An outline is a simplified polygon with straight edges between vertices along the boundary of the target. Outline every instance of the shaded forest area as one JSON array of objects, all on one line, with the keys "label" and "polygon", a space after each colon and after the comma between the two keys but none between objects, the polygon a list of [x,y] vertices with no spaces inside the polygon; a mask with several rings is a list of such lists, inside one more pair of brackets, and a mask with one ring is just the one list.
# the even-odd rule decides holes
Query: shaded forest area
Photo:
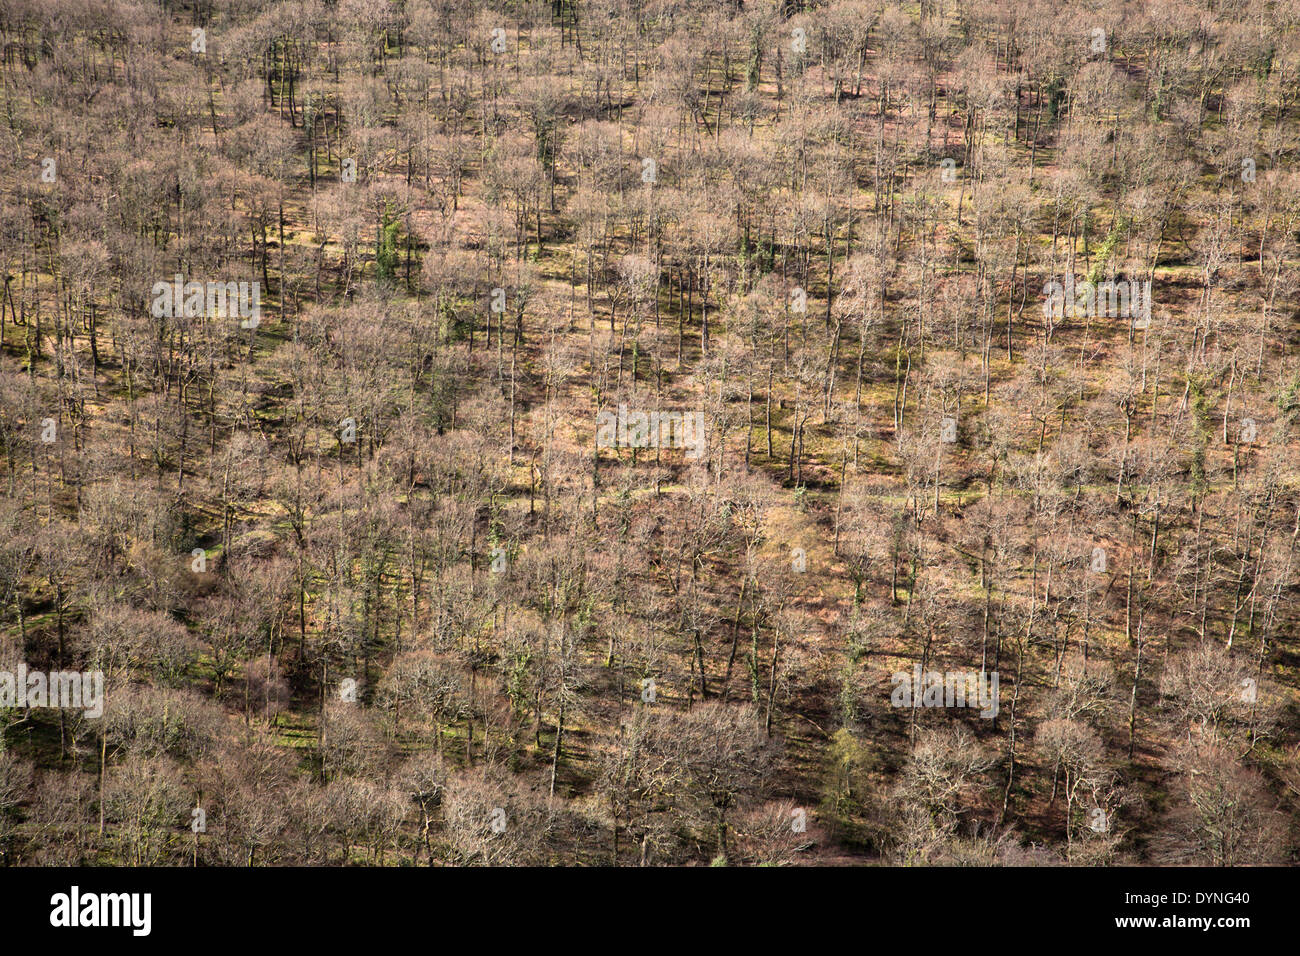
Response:
[{"label": "shaded forest area", "polygon": [[[0,264],[0,670],[103,671],[104,715],[47,707],[0,708],[0,861],[8,865],[662,865],[1292,863],[1299,845],[1300,183],[1300,4],[1287,0],[1048,3],[1043,0],[570,0],[470,3],[454,0],[0,0]],[[997,674],[997,713],[897,699],[898,674]],[[619,411],[699,415],[702,445],[598,437],[598,416]],[[1146,312],[1098,300],[1052,308],[1049,283],[1150,285]],[[209,283],[253,296],[214,307]]]}]

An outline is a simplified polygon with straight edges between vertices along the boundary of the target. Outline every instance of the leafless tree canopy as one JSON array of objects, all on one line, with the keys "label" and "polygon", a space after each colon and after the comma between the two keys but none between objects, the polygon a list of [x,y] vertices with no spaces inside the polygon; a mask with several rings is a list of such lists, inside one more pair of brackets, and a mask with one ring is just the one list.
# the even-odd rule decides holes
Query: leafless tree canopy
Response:
[{"label": "leafless tree canopy", "polygon": [[0,444],[0,863],[173,865],[1246,864],[1296,862],[1300,800],[1300,96],[1300,5],[1292,0],[1084,2],[989,0],[0,0]]}]

